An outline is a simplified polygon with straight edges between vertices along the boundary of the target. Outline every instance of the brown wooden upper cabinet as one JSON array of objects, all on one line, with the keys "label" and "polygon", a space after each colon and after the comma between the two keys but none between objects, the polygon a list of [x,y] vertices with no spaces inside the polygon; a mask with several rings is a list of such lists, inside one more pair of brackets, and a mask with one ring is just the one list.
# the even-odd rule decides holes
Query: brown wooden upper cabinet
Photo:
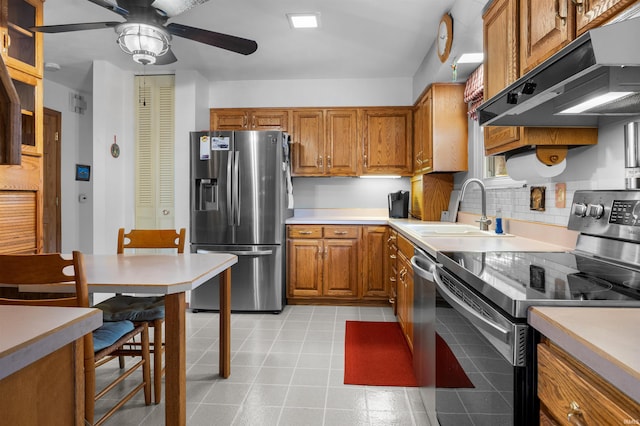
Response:
[{"label": "brown wooden upper cabinet", "polygon": [[465,84],[441,83],[436,83],[426,89],[414,107],[414,135],[413,142],[414,164],[414,175],[435,172],[449,172],[466,171],[468,167],[468,132],[467,107],[463,99]]},{"label": "brown wooden upper cabinet", "polygon": [[288,131],[289,111],[287,110],[266,108],[254,109],[232,108],[226,108],[222,109],[210,109],[210,118],[211,130],[277,130]]},{"label": "brown wooden upper cabinet", "polygon": [[292,173],[296,176],[355,176],[357,172],[357,142],[358,138],[357,123],[357,109],[293,109],[293,161]]},{"label": "brown wooden upper cabinet", "polygon": [[[484,94],[485,100],[495,95],[521,75],[521,62],[523,57],[528,58],[526,64],[541,61],[560,48],[545,40],[553,35],[558,40],[562,39],[558,33],[558,25],[562,25],[556,13],[558,4],[569,0],[549,0],[545,7],[538,2],[530,0],[495,0],[483,15],[483,34],[485,59],[484,66]],[[597,143],[597,128],[544,128],[485,126],[484,131],[485,155],[499,154],[527,146],[550,146],[566,152],[567,146],[578,145],[591,145]],[[529,47],[533,39],[535,49]],[[541,33],[548,33],[546,39]]]},{"label": "brown wooden upper cabinet", "polygon": [[43,21],[43,0],[0,0],[0,31],[2,32],[1,53],[7,66],[41,78],[43,74],[43,57],[41,48],[43,39],[42,33],[35,33],[29,30],[30,27],[42,25]]},{"label": "brown wooden upper cabinet", "polygon": [[412,163],[412,107],[394,107],[392,108],[369,108],[361,110],[363,139],[362,148],[362,175],[379,175],[392,174],[410,176],[413,170]]}]

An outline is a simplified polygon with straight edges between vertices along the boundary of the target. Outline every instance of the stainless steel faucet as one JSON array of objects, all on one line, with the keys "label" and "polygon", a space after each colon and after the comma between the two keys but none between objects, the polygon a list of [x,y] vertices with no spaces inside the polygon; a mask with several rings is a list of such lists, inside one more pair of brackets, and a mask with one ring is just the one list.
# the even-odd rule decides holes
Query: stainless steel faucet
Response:
[{"label": "stainless steel faucet", "polygon": [[470,178],[465,181],[462,185],[461,190],[458,200],[460,204],[463,199],[467,186],[471,183],[476,183],[480,186],[481,192],[481,206],[482,214],[479,223],[480,229],[486,231],[489,229],[489,225],[491,224],[491,220],[487,219],[486,212],[486,191],[485,187],[483,183],[480,179],[474,178]]}]

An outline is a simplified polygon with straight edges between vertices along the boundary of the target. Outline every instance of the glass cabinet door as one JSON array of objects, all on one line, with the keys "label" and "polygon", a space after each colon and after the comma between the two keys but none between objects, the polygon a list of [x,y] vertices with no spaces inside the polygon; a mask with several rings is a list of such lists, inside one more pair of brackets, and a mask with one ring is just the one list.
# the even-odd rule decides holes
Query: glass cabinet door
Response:
[{"label": "glass cabinet door", "polygon": [[41,0],[4,0],[3,13],[7,15],[3,17],[3,23],[6,28],[3,43],[3,54],[8,65],[26,72],[41,76],[42,74],[42,67],[41,50],[37,48],[42,42],[42,34],[32,32],[28,28],[42,24],[42,4]]},{"label": "glass cabinet door", "polygon": [[14,71],[12,73],[12,81],[16,89],[20,101],[20,105],[22,126],[22,153],[39,153],[37,132],[40,131],[42,117],[39,116],[42,109],[40,105],[41,101],[41,80],[28,75],[19,73]]}]

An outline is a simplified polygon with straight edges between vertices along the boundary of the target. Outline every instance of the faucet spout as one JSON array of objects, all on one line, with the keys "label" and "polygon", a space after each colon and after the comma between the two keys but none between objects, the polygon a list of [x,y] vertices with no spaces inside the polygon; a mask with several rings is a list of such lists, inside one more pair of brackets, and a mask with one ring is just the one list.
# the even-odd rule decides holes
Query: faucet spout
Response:
[{"label": "faucet spout", "polygon": [[459,202],[462,201],[467,188],[470,183],[476,183],[480,187],[481,193],[481,217],[479,221],[479,225],[481,230],[488,230],[489,223],[491,225],[491,220],[487,219],[486,212],[486,189],[483,182],[477,178],[470,178],[465,181],[462,185],[461,190],[459,197]]}]

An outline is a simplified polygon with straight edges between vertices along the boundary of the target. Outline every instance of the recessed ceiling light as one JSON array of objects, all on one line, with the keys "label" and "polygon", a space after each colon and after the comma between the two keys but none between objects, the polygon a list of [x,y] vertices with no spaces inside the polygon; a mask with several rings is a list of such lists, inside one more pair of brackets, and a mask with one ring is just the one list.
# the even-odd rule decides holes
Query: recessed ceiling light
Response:
[{"label": "recessed ceiling light", "polygon": [[291,28],[297,29],[304,28],[318,28],[320,23],[319,18],[319,13],[297,13],[293,14],[286,14],[289,21]]},{"label": "recessed ceiling light", "polygon": [[483,54],[484,53],[481,52],[477,53],[465,53],[461,55],[457,62],[458,64],[465,63],[482,63],[483,61]]}]

